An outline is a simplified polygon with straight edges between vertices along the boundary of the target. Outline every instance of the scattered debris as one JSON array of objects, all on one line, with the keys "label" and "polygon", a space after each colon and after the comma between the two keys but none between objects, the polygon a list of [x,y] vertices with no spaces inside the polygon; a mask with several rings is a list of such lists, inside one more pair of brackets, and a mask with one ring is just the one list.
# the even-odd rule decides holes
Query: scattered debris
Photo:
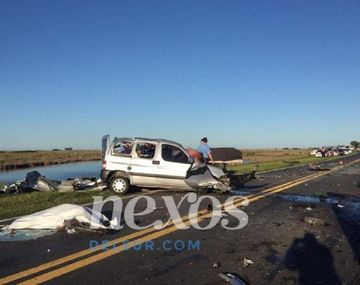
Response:
[{"label": "scattered debris", "polygon": [[304,220],[305,223],[316,226],[324,226],[326,224],[324,220],[319,218],[311,217],[305,217]]},{"label": "scattered debris", "polygon": [[271,222],[271,224],[273,224],[277,227],[278,227],[284,224],[283,222]]},{"label": "scattered debris", "polygon": [[0,193],[11,194],[18,194],[24,192],[31,191],[36,190],[34,191],[49,192],[53,191],[64,192],[71,192],[85,190],[89,190],[100,191],[107,187],[106,184],[102,183],[101,179],[93,178],[79,178],[71,179],[63,181],[50,181],[45,177],[41,175],[38,171],[31,171],[33,172],[28,172],[25,178],[17,181],[15,183],[8,185],[3,185],[0,189]]},{"label": "scattered debris", "polygon": [[215,262],[217,263],[214,263],[213,268],[218,268],[222,266],[223,265],[219,262]]},{"label": "scattered debris", "polygon": [[226,185],[220,181],[220,177],[224,177],[225,173],[222,169],[210,165],[202,164],[194,164],[187,172],[185,179],[185,183],[189,186],[194,189],[213,189],[225,193],[230,190],[228,185]]},{"label": "scattered debris", "polygon": [[307,211],[312,211],[313,209],[309,206],[304,209]]},{"label": "scattered debris", "polygon": [[213,215],[214,217],[218,217],[223,218],[227,216],[227,214],[221,211],[215,211]]},{"label": "scattered debris", "polygon": [[235,273],[225,272],[219,274],[219,277],[223,279],[227,282],[233,285],[250,285],[249,283],[245,281],[245,280]]},{"label": "scattered debris", "polygon": [[244,258],[243,262],[243,266],[245,267],[249,267],[247,266],[251,265],[255,263],[251,260],[246,258]]},{"label": "scattered debris", "polygon": [[326,167],[317,163],[309,163],[308,165],[308,169],[312,171],[328,171],[331,169],[328,167]]},{"label": "scattered debris", "polygon": [[164,209],[164,207],[153,207],[153,210],[159,210]]},{"label": "scattered debris", "polygon": [[317,198],[321,201],[325,201],[328,196],[327,193],[317,192],[315,192],[311,194],[312,197],[316,197]]},{"label": "scattered debris", "polygon": [[258,168],[258,166],[254,166],[253,170],[251,172],[240,175],[236,174],[236,172],[227,170],[225,166],[224,165],[224,169],[226,174],[226,178],[224,177],[221,179],[228,179],[231,189],[236,189],[241,186],[242,186],[246,183],[252,180],[257,179],[256,173]]},{"label": "scattered debris", "polygon": [[223,168],[217,166],[209,164],[198,163],[194,163],[190,169],[187,172],[185,179],[185,183],[189,186],[194,189],[212,189],[217,191],[221,193],[226,193],[232,189],[236,189],[243,185],[251,180],[256,179],[256,168],[248,174],[237,175],[235,171],[228,171],[224,165]]},{"label": "scattered debris", "polygon": [[67,233],[69,234],[73,234],[77,232],[76,231],[74,228],[69,228],[71,229],[67,229]]}]

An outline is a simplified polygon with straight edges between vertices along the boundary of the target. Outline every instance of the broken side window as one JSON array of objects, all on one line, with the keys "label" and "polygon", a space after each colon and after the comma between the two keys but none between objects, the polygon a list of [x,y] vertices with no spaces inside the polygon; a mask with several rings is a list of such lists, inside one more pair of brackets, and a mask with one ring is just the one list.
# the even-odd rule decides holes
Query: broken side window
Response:
[{"label": "broken side window", "polygon": [[139,158],[144,158],[151,159],[154,157],[155,153],[155,151],[156,145],[151,143],[138,143],[136,147],[136,153]]},{"label": "broken side window", "polygon": [[189,163],[189,159],[187,155],[179,148],[175,146],[166,144],[163,144],[162,147],[162,157],[165,161],[183,163]]},{"label": "broken side window", "polygon": [[133,145],[132,142],[123,141],[119,141],[121,142],[116,143],[113,150],[113,155],[123,155],[130,156],[132,149]]}]

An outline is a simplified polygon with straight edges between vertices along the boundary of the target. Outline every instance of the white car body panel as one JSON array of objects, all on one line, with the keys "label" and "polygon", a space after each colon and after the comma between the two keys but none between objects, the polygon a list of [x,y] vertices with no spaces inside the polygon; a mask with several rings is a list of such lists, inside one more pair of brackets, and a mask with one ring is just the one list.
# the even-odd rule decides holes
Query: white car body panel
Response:
[{"label": "white car body panel", "polygon": [[[192,189],[184,181],[187,171],[191,166],[191,162],[185,163],[167,161],[162,158],[162,145],[165,144],[173,146],[180,149],[190,161],[190,158],[183,147],[179,144],[168,140],[135,138],[129,139],[115,139],[110,145],[109,140],[109,136],[103,136],[103,143],[103,153],[102,157],[103,161],[103,170],[110,172],[124,172],[129,178],[130,184],[135,186],[146,187],[172,188],[188,190]],[[143,143],[156,144],[155,154],[153,158],[140,158],[136,152],[137,145]],[[115,154],[113,150],[116,142],[121,141],[130,141],[133,143],[131,153],[126,155],[122,154]]]}]

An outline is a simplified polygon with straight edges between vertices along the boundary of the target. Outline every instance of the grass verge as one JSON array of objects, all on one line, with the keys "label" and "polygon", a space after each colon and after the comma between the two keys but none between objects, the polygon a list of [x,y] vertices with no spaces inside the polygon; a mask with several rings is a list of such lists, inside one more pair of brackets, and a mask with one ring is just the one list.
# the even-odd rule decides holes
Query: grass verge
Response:
[{"label": "grass verge", "polygon": [[[93,203],[93,196],[104,196],[104,198],[115,194],[109,190],[100,192],[88,191],[68,193],[50,192],[34,192],[17,195],[6,195],[0,196],[0,219],[10,218],[12,217],[30,214],[39,211],[58,205],[66,203],[78,204]],[[304,158],[296,157],[296,158],[284,160],[270,161],[256,162],[248,164],[228,166],[229,170],[234,170],[240,174],[251,171],[256,164],[258,167],[258,171],[265,171],[279,169],[287,167],[300,165],[309,163],[331,161],[340,157],[330,157],[322,158],[308,157]]]},{"label": "grass verge", "polygon": [[26,215],[65,203],[78,204],[93,203],[93,196],[104,196],[104,198],[115,194],[109,190],[104,191],[88,191],[68,193],[50,192],[35,192],[25,193],[17,195],[6,195],[0,196],[0,219],[4,219],[13,217],[18,216]]},{"label": "grass verge", "polygon": [[[258,167],[258,171],[261,172],[262,171],[266,171],[278,169],[305,164],[317,162],[322,162],[329,161],[337,159],[339,159],[339,157],[324,157],[326,158],[318,157],[307,157],[305,158],[299,158],[286,160],[272,161],[256,162],[247,164],[243,164],[228,166],[228,170],[233,170],[240,174],[246,173],[252,171],[252,169],[256,166]],[[342,157],[346,157],[348,156],[344,156]]]}]

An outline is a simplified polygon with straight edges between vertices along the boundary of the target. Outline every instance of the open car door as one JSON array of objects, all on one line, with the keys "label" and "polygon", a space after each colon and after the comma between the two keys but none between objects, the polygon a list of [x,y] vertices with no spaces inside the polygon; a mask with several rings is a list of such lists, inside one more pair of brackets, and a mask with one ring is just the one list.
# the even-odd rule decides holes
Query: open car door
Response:
[{"label": "open car door", "polygon": [[104,162],[105,156],[110,144],[110,136],[108,135],[106,135],[102,137],[102,147],[101,158],[102,162]]}]

